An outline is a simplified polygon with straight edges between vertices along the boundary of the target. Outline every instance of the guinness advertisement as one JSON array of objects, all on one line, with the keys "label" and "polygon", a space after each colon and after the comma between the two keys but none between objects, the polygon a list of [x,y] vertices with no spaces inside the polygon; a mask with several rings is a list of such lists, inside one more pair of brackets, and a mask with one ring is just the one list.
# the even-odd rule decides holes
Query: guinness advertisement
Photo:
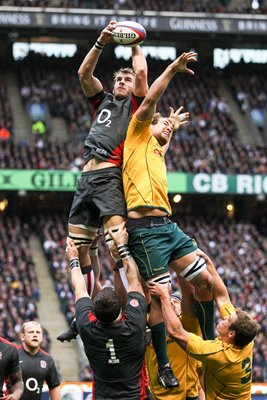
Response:
[{"label": "guinness advertisement", "polygon": [[24,12],[22,8],[12,7],[0,7],[0,26],[42,28],[73,29],[88,30],[103,29],[108,23],[111,20],[121,21],[126,20],[130,20],[141,23],[148,31],[172,32],[219,33],[266,34],[267,30],[267,16],[263,15],[244,15],[218,14],[210,15],[191,13],[169,13],[171,16],[161,15],[161,13],[145,12],[139,16],[128,13],[113,14],[104,9],[100,14],[99,10],[82,10],[73,12],[69,10],[53,12],[51,8],[47,11],[34,11]]}]

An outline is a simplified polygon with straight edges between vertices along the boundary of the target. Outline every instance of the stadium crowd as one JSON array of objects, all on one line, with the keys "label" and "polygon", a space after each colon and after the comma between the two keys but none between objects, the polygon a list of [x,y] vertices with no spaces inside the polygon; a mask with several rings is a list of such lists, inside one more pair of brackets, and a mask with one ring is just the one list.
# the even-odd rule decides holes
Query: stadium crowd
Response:
[{"label": "stadium crowd", "polygon": [[243,1],[239,0],[199,0],[195,1],[179,0],[172,1],[172,0],[163,1],[149,0],[97,0],[99,1],[91,0],[1,0],[0,5],[16,6],[21,7],[39,7],[43,8],[48,7],[57,7],[65,9],[72,8],[89,8],[123,10],[136,10],[140,15],[143,11],[150,10],[154,11],[187,12],[227,13],[241,13],[245,14],[258,13],[262,14],[267,12],[266,2],[263,0],[258,0],[257,7],[252,7],[252,2],[248,0]]},{"label": "stadium crowd", "polygon": [[[0,223],[0,284],[1,288],[0,299],[0,311],[1,315],[0,326],[0,336],[12,342],[19,342],[19,334],[23,323],[27,320],[38,320],[38,308],[37,304],[41,295],[34,264],[29,247],[29,237],[31,229],[30,224],[21,221],[19,217],[15,216],[9,217],[1,216]],[[44,329],[45,333],[43,347],[47,350],[49,349],[50,339],[46,330]]]},{"label": "stadium crowd", "polygon": [[[217,88],[217,77],[216,72],[201,67],[192,81],[187,77],[172,82],[164,98],[159,105],[159,111],[168,112],[168,105],[183,105],[185,110],[190,112],[190,124],[182,128],[174,134],[166,158],[167,167],[169,171],[180,171],[192,173],[204,172],[209,173],[221,172],[230,174],[243,173],[265,174],[267,170],[266,145],[258,146],[250,144],[241,144],[237,135],[237,127],[230,108],[226,100],[219,95]],[[13,138],[9,140],[0,140],[1,153],[0,158],[0,168],[20,169],[64,169],[79,171],[82,165],[83,141],[87,134],[91,124],[91,112],[90,107],[80,87],[76,73],[79,63],[79,56],[72,58],[63,59],[49,58],[32,53],[17,64],[21,85],[21,95],[25,104],[34,99],[41,101],[48,105],[52,116],[57,116],[65,119],[69,130],[69,138],[68,142],[52,140],[48,133],[37,139],[33,137],[31,142],[27,141],[18,142]],[[232,74],[232,81],[234,85],[237,101],[241,101],[252,109],[254,104],[256,108],[264,111],[265,97],[265,89],[263,76],[254,74],[250,76]],[[148,57],[152,80],[166,63],[158,61],[157,66],[152,68],[153,60]],[[105,89],[109,91],[112,83],[110,76],[105,83]],[[255,80],[260,91],[256,92],[252,87]],[[102,64],[98,72],[101,76],[105,76]],[[12,117],[10,110],[5,115]],[[113,69],[118,68],[116,62]]]}]

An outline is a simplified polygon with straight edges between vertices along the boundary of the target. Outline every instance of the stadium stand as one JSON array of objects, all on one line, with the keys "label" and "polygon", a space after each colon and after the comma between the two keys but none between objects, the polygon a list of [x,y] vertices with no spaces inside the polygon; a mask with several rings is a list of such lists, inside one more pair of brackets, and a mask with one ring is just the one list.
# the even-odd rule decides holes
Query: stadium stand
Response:
[{"label": "stadium stand", "polygon": [[11,136],[12,129],[13,127],[13,120],[12,113],[10,105],[10,103],[7,92],[7,88],[5,82],[3,78],[3,71],[1,68],[0,73],[0,77],[1,75],[0,82],[0,140],[4,140],[2,141],[8,140]]},{"label": "stadium stand", "polygon": [[174,0],[176,1],[168,0],[162,1],[152,0],[97,0],[99,1],[91,0],[1,0],[0,5],[16,6],[21,7],[56,7],[68,9],[69,8],[90,8],[123,10],[130,10],[135,9],[139,15],[145,10],[158,11],[196,12],[217,13],[236,13],[259,14],[266,13],[267,9],[265,0],[259,0],[258,8],[251,8],[251,0],[196,0]]},{"label": "stadium stand", "polygon": [[[1,215],[0,222],[0,284],[1,288],[0,299],[0,310],[1,314],[0,327],[0,336],[4,337],[12,342],[19,342],[19,334],[21,326],[26,320],[38,320],[38,315],[37,303],[41,295],[38,285],[38,281],[29,248],[28,241],[31,227],[27,222],[22,222],[18,216],[7,217]],[[50,339],[47,331],[45,331],[43,347],[48,351],[50,343]]]},{"label": "stadium stand", "polygon": [[[196,74],[193,79],[187,76],[174,80],[170,86],[159,106],[159,112],[168,113],[169,105],[176,106],[183,105],[185,110],[190,111],[191,123],[174,134],[166,157],[168,170],[195,173],[203,172],[210,173],[221,172],[230,174],[243,173],[265,174],[267,170],[267,145],[258,146],[239,143],[234,117],[226,100],[220,96],[217,87],[217,75],[215,71],[201,66],[195,68]],[[76,171],[80,169],[82,164],[83,144],[91,123],[91,108],[80,87],[77,75],[77,71],[81,56],[64,59],[51,58],[32,53],[28,57],[17,63],[21,84],[21,94],[25,103],[36,97],[48,104],[51,114],[65,118],[69,128],[69,142],[52,141],[48,136],[34,140],[30,143],[26,141],[0,141],[1,153],[0,164],[2,168],[51,169],[66,169]],[[152,59],[148,58],[151,83],[167,63],[158,61],[156,69]],[[258,101],[257,106],[263,108],[265,96],[265,88],[262,80],[264,75],[255,77],[263,89],[257,96]],[[245,82],[246,76],[238,78],[233,74],[232,82]],[[105,89],[109,91],[112,81],[110,76],[106,78]],[[97,74],[104,76],[104,66],[101,66]],[[112,71],[118,67],[118,60],[113,66]],[[249,93],[249,85],[247,85],[247,93]]]},{"label": "stadium stand", "polygon": [[244,114],[248,114],[255,125],[262,133],[266,123],[266,118],[267,90],[267,86],[263,66],[249,66],[243,63],[239,63],[238,65],[230,65],[226,71],[231,86],[235,96],[235,98]]}]

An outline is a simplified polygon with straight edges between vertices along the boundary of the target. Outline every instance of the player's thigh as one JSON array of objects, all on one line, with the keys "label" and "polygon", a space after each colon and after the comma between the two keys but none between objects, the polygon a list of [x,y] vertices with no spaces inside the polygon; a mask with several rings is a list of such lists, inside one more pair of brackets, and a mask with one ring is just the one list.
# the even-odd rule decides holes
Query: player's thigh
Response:
[{"label": "player's thigh", "polygon": [[179,273],[196,259],[197,259],[196,252],[198,248],[196,241],[192,238],[187,235],[177,224],[173,224],[172,238],[172,242],[173,250],[170,259],[170,263],[175,266],[175,272]]},{"label": "player's thigh", "polygon": [[68,220],[69,226],[69,230],[71,226],[76,227],[79,229],[87,230],[92,227],[94,228],[98,228],[100,223],[100,212],[94,200],[94,186],[92,182],[92,178],[89,173],[83,173],[81,177],[78,182],[76,190],[71,207]]},{"label": "player's thigh", "polygon": [[170,240],[171,238],[168,225],[162,225],[164,226],[145,228],[137,228],[130,231],[129,236],[129,246],[135,260],[139,268],[140,273],[146,281],[147,280],[158,275],[168,272],[168,267],[169,259],[172,249]]},{"label": "player's thigh", "polygon": [[121,169],[112,167],[105,170],[105,175],[100,175],[100,179],[95,185],[95,192],[94,199],[96,205],[100,211],[100,217],[102,222],[106,228],[110,228],[113,225],[119,225],[123,221],[126,216],[126,205],[124,195],[121,173]]}]

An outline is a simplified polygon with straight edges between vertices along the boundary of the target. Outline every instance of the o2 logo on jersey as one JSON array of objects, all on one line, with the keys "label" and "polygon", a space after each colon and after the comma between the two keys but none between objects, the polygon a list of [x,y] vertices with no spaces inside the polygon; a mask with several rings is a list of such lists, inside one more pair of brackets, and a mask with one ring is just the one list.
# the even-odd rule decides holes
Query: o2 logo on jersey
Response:
[{"label": "o2 logo on jersey", "polygon": [[41,360],[40,363],[40,367],[42,368],[46,368],[47,366],[47,364],[45,360]]},{"label": "o2 logo on jersey", "polygon": [[111,115],[111,111],[107,109],[102,109],[100,113],[97,118],[97,122],[100,124],[105,124],[106,127],[110,127],[111,123],[111,118],[110,120]]},{"label": "o2 logo on jersey", "polygon": [[37,393],[40,393],[40,388],[38,386],[38,381],[34,378],[28,378],[25,383],[25,387],[28,388],[26,389],[32,392],[33,391]]}]

